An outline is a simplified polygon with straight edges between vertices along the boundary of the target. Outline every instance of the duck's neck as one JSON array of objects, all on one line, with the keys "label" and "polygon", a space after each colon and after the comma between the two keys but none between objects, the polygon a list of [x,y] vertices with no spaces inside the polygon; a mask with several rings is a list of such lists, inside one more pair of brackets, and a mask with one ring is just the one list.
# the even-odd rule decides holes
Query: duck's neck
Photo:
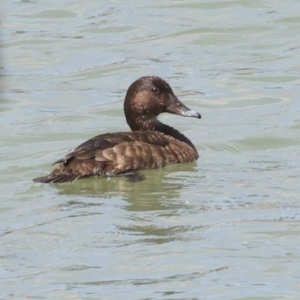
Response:
[{"label": "duck's neck", "polygon": [[197,152],[196,148],[195,147],[189,139],[177,130],[161,122],[156,118],[152,118],[147,120],[142,118],[140,119],[135,119],[135,121],[133,122],[129,122],[131,121],[127,120],[130,127],[132,131],[142,130],[151,131],[157,131],[169,136],[170,136],[187,144],[190,146]]}]

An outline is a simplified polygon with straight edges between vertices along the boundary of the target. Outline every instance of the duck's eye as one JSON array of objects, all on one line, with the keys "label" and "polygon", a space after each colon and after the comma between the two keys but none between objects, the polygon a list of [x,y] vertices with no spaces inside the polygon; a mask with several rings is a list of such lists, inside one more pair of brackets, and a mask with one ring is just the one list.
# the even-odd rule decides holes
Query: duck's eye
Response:
[{"label": "duck's eye", "polygon": [[158,94],[160,91],[157,87],[153,87],[151,90],[154,94]]}]

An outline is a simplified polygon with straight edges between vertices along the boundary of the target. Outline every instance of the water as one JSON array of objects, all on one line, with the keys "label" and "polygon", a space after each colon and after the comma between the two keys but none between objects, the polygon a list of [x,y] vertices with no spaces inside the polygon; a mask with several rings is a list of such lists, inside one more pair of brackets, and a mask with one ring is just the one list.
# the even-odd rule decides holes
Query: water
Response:
[{"label": "water", "polygon": [[[299,56],[300,2],[296,0],[233,1],[87,1],[3,1],[1,12],[1,79],[0,120],[1,124],[0,179],[1,201],[0,210],[1,244],[0,299],[244,299],[299,299],[300,218],[299,214],[300,124],[299,112],[300,76]],[[163,115],[160,120],[179,129],[193,141],[200,153],[200,158],[196,163],[145,171],[146,180],[133,184],[120,177],[115,179],[88,179],[65,185],[39,185],[31,180],[52,170],[51,163],[88,138],[101,133],[128,130],[122,111],[123,98],[129,84],[139,77],[154,74],[166,78],[180,99],[204,117],[200,120]]]}]

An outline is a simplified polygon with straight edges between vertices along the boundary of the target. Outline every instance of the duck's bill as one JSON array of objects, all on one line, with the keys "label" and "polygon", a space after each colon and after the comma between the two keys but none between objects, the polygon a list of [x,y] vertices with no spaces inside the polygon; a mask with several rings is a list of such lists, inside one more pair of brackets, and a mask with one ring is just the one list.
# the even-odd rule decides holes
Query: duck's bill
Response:
[{"label": "duck's bill", "polygon": [[171,94],[170,104],[166,107],[166,111],[170,113],[171,113],[187,117],[190,117],[201,118],[201,115],[197,112],[190,109],[179,100],[176,96],[172,95]]}]

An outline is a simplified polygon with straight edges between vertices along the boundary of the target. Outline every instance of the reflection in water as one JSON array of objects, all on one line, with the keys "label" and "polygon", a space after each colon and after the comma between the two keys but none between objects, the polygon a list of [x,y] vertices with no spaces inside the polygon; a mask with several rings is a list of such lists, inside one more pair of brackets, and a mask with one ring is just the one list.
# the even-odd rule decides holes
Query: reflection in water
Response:
[{"label": "reflection in water", "polygon": [[[145,179],[141,181],[132,183],[125,176],[109,178],[98,178],[96,177],[79,180],[70,184],[66,184],[56,185],[61,194],[74,195],[84,195],[89,197],[106,198],[120,197],[124,200],[128,201],[129,205],[125,207],[129,211],[135,211],[162,210],[166,209],[166,205],[161,201],[181,198],[180,197],[180,191],[184,186],[183,180],[176,180],[176,176],[181,172],[196,172],[195,167],[196,163],[174,165],[159,169],[142,171],[142,174],[145,175]],[[176,175],[172,178],[171,174]]]},{"label": "reflection in water", "polygon": [[[129,243],[135,244],[136,242],[153,243],[157,244],[166,243],[178,239],[180,234],[189,230],[189,227],[173,225],[173,223],[166,227],[162,227],[153,222],[154,215],[158,217],[168,218],[177,217],[180,212],[178,208],[186,206],[186,202],[182,200],[181,192],[187,184],[183,178],[188,178],[192,176],[191,174],[196,172],[196,162],[187,164],[181,164],[153,170],[146,170],[141,173],[145,176],[145,180],[134,183],[129,182],[126,177],[104,178],[90,178],[76,181],[70,184],[63,184],[54,186],[64,195],[84,195],[81,203],[80,199],[63,204],[63,210],[70,209],[73,215],[77,208],[80,208],[82,216],[82,209],[89,215],[95,214],[98,208],[105,203],[111,203],[115,197],[120,197],[128,203],[128,205],[118,206],[124,209],[119,219],[105,212],[100,218],[108,218],[110,223],[114,225],[115,231],[125,236],[129,235],[136,238]],[[116,241],[112,240],[115,245],[125,246],[118,233]],[[146,213],[141,215],[141,211]],[[126,219],[125,223],[122,220]]]}]

